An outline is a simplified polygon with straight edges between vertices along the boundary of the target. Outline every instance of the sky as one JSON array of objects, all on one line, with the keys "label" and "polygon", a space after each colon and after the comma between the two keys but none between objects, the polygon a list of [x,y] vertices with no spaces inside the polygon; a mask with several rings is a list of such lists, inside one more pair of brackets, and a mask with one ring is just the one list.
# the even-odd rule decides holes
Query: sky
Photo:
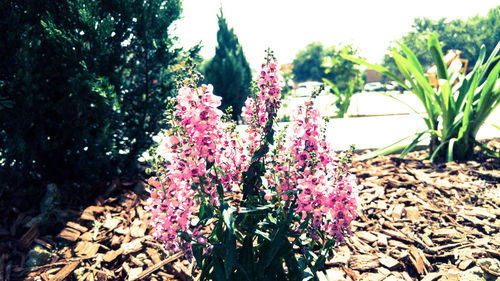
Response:
[{"label": "sky", "polygon": [[180,19],[174,26],[174,34],[179,37],[179,43],[187,49],[201,41],[203,48],[200,54],[207,59],[213,57],[217,43],[216,34],[218,29],[217,15],[221,6],[229,27],[233,28],[245,53],[247,59],[254,70],[258,69],[264,58],[264,52],[268,47],[272,49],[280,64],[291,63],[299,50],[303,49],[307,44],[317,41],[322,43],[324,47],[337,46],[341,44],[353,44],[359,48],[360,54],[370,62],[380,63],[392,41],[400,39],[410,29],[415,17],[424,17],[435,19],[445,18],[452,19],[458,18],[466,19],[475,15],[486,15],[488,10],[500,4],[497,0],[410,0],[310,0],[306,1],[286,0],[183,0],[183,11]]}]

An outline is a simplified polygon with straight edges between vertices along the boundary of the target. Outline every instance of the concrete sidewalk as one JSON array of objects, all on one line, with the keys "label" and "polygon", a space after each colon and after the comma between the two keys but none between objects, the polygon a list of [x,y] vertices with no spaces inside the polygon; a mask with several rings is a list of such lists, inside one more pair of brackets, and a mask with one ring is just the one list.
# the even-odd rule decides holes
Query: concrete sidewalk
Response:
[{"label": "concrete sidewalk", "polygon": [[[423,119],[414,112],[407,106],[396,100],[379,93],[360,93],[353,96],[347,115],[356,116],[372,116],[370,117],[357,117],[337,119],[331,119],[329,123],[326,131],[328,139],[335,150],[344,150],[349,148],[353,143],[357,149],[372,149],[381,148],[392,144],[404,138],[426,129]],[[490,116],[478,133],[478,139],[483,139],[500,137],[500,130],[490,125],[500,125],[500,107],[498,107]],[[417,97],[410,93],[399,94],[394,92],[393,95],[407,103],[419,112],[423,112],[423,107]],[[321,114],[327,116],[331,114],[331,106],[334,98],[329,96],[319,96],[315,104],[319,107]],[[292,100],[288,108],[284,109],[290,111],[293,107],[303,103],[307,98],[297,98]],[[421,142],[422,145],[428,145],[428,140]],[[409,144],[413,140],[410,138],[405,142]],[[282,127],[287,123],[282,123]]]},{"label": "concrete sidewalk", "polygon": [[[413,135],[419,131],[425,130],[426,126],[422,118],[415,114],[409,114],[407,115],[396,115],[354,118],[332,119],[329,123],[326,132],[329,140],[335,150],[344,150],[349,148],[351,144],[355,145],[356,149],[372,149],[381,148],[392,144],[406,137]],[[500,131],[489,124],[500,124],[500,110],[497,109],[481,128],[478,133],[478,139],[486,139],[500,137]],[[428,145],[428,140],[420,142],[421,145]],[[408,144],[413,140],[411,138],[402,143]]]}]

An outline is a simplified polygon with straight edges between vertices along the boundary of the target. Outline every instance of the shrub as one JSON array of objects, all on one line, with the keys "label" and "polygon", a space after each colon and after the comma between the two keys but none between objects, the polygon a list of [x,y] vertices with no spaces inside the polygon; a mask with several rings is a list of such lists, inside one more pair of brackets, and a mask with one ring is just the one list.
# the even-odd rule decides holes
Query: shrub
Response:
[{"label": "shrub", "polygon": [[73,0],[45,1],[10,1],[1,7],[1,30],[7,30],[0,44],[0,102],[7,105],[0,105],[0,167],[4,176],[14,180],[16,174],[19,186],[26,178],[35,178],[45,182],[62,183],[94,183],[133,168],[136,156],[151,145],[151,136],[159,130],[165,109],[166,98],[172,95],[175,87],[169,65],[177,63],[179,50],[173,48],[173,39],[168,32],[168,26],[180,16],[180,1],[122,1],[120,5],[104,2]]},{"label": "shrub", "polygon": [[297,110],[288,137],[283,130],[275,141],[274,122],[280,103],[281,79],[275,59],[270,52],[258,78],[256,93],[247,99],[242,114],[248,125],[245,137],[238,136],[234,123],[224,121],[223,114],[218,108],[222,98],[213,95],[211,85],[197,86],[196,75],[180,87],[170,129],[158,150],[159,163],[157,177],[149,179],[152,187],[149,203],[156,237],[164,242],[169,251],[182,251],[188,256],[194,256],[201,271],[200,280],[290,280],[317,279],[317,271],[322,270],[327,255],[332,253],[332,247],[349,232],[349,224],[356,216],[357,187],[354,176],[348,174],[342,162],[335,162],[333,153],[322,132],[323,121],[311,100]]},{"label": "shrub", "polygon": [[[391,54],[406,82],[399,78],[396,74],[381,66],[370,64],[362,60],[348,56],[344,57],[358,63],[363,64],[390,77],[405,89],[416,95],[423,105],[426,114],[422,116],[428,129],[416,134],[410,144],[403,146],[402,158],[415,147],[424,136],[430,136],[429,155],[431,160],[442,159],[449,161],[456,159],[465,159],[471,156],[474,146],[478,145],[494,156],[498,157],[498,153],[492,152],[476,140],[477,133],[487,118],[500,103],[500,63],[497,54],[500,49],[500,41],[485,62],[486,52],[484,45],[482,46],[476,63],[473,70],[466,75],[461,72],[461,64],[457,61],[452,62],[449,67],[444,63],[443,54],[436,35],[430,33],[428,40],[428,49],[437,68],[437,77],[439,81],[439,85],[436,89],[431,86],[429,79],[424,73],[423,68],[412,51],[403,44],[399,44],[403,53],[403,56],[394,48]],[[385,153],[401,148],[398,142],[389,148],[385,148],[376,152],[374,155]]]}]

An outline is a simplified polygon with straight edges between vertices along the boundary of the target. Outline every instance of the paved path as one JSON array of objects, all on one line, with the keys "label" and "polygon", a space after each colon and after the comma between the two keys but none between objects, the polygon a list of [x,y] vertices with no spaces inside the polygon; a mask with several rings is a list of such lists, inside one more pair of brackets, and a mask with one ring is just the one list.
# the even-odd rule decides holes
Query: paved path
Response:
[{"label": "paved path", "polygon": [[[353,96],[348,112],[349,115],[364,116],[372,116],[370,117],[361,117],[337,119],[330,120],[327,130],[328,139],[336,150],[344,150],[349,148],[351,144],[355,145],[357,149],[368,149],[384,147],[408,136],[415,134],[418,130],[426,128],[425,124],[422,119],[405,105],[396,100],[381,94],[373,93],[361,93]],[[500,137],[500,131],[489,124],[500,125],[500,107],[498,107],[490,116],[478,133],[478,138],[481,139]],[[329,106],[334,102],[332,96],[320,96],[316,102],[320,109],[323,115],[330,115],[330,110]],[[394,95],[410,104],[420,113],[423,109],[419,100],[411,93],[396,94]],[[307,98],[293,98],[286,111],[290,111],[292,107],[304,102]],[[422,142],[423,146],[429,142]],[[411,139],[406,142],[410,143]]]}]

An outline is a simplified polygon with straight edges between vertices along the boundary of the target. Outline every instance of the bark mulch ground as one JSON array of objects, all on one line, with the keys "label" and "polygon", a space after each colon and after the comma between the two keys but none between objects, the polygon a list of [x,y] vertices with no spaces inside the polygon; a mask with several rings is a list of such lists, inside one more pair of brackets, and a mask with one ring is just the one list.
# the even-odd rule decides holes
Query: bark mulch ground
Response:
[{"label": "bark mulch ground", "polygon": [[[362,208],[359,217],[352,225],[353,235],[336,249],[336,255],[326,263],[328,280],[425,280],[459,280],[460,272],[478,266],[492,277],[499,277],[500,273],[495,268],[480,262],[484,258],[500,259],[500,160],[488,158],[460,163],[434,164],[424,160],[417,160],[424,156],[424,152],[415,152],[405,159],[389,156],[380,157],[364,162],[355,161],[351,170],[357,176],[364,187],[360,194]],[[27,229],[22,226],[28,217],[21,212],[11,225],[0,224],[0,280],[191,280],[192,263],[183,259],[179,254],[170,254],[164,251],[161,244],[151,238],[151,230],[146,222],[150,215],[144,208],[147,195],[135,192],[130,188],[122,188],[115,196],[97,199],[95,204],[79,211],[75,219],[68,222],[57,236],[40,235],[37,225]],[[28,267],[24,263],[28,256],[28,250],[37,248],[48,253],[47,264]],[[489,146],[500,150],[500,139],[490,141]],[[121,186],[131,186],[142,187],[143,183],[122,183]]]}]

